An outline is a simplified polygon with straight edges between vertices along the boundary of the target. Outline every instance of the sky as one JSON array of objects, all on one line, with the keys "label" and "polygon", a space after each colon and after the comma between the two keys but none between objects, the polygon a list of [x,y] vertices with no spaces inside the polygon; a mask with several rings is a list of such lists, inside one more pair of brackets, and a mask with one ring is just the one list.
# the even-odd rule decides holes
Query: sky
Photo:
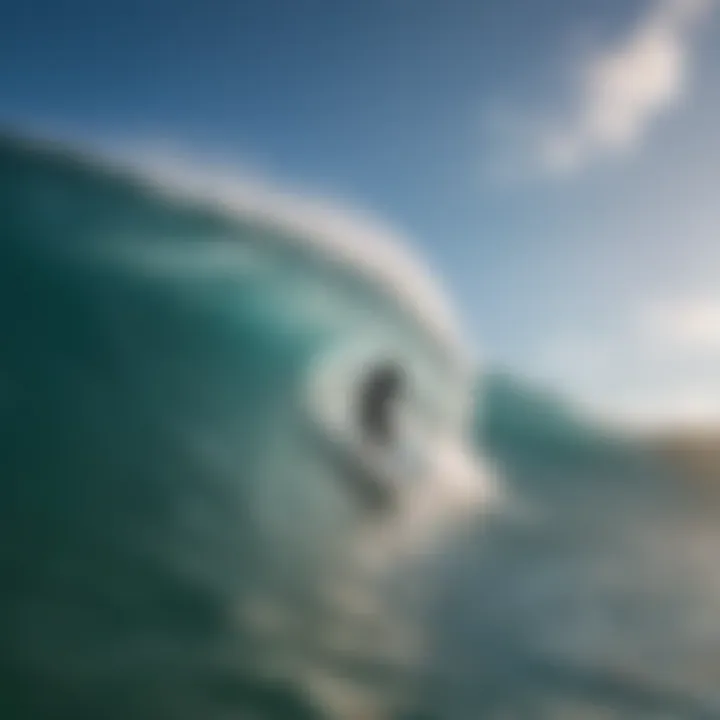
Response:
[{"label": "sky", "polygon": [[208,158],[365,209],[402,231],[431,262],[449,290],[484,363],[503,366],[556,387],[593,411],[635,424],[720,420],[720,207],[716,195],[720,179],[720,2],[712,0],[195,0],[0,0],[0,122],[94,143],[164,143]]}]

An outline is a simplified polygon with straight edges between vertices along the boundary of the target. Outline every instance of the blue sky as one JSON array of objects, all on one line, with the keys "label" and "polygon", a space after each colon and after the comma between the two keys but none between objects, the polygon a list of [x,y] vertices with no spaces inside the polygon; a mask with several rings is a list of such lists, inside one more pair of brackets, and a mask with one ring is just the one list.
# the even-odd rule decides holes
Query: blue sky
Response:
[{"label": "blue sky", "polygon": [[715,198],[720,179],[720,14],[713,0],[219,0],[33,0],[0,2],[0,120],[93,141],[162,141],[245,168],[260,168],[272,177],[367,208],[411,236],[444,277],[475,340],[486,357],[557,385],[591,408],[624,418],[645,420],[720,417],[720,205]]}]

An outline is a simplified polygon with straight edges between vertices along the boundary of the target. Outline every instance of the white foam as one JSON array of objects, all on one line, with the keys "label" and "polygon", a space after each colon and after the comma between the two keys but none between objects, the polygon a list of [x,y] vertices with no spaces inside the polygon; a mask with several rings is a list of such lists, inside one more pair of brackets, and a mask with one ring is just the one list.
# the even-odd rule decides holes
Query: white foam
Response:
[{"label": "white foam", "polygon": [[248,176],[214,163],[196,161],[189,155],[156,147],[144,147],[136,144],[104,156],[138,174],[164,194],[194,202],[200,201],[242,219],[261,223],[282,232],[282,238],[289,243],[302,243],[328,260],[345,265],[375,284],[377,288],[392,300],[466,372],[474,365],[471,351],[462,334],[450,302],[433,273],[410,250],[411,243],[400,233],[371,218],[368,214],[349,208],[342,203],[316,198],[295,190],[283,189],[259,176]]},{"label": "white foam", "polygon": [[455,438],[436,438],[432,443],[432,449],[428,456],[433,461],[426,480],[411,487],[404,493],[398,511],[385,522],[368,526],[357,547],[360,562],[367,567],[383,568],[401,563],[412,557],[422,557],[426,552],[442,545],[437,534],[452,533],[466,521],[472,522],[484,513],[493,511],[506,501],[499,478],[493,468]]}]

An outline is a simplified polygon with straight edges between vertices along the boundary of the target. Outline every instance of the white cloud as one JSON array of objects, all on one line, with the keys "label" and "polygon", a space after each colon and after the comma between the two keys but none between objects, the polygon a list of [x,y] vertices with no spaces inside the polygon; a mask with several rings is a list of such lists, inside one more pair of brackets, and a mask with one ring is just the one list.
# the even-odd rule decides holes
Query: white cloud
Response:
[{"label": "white cloud", "polygon": [[659,392],[627,394],[620,399],[617,407],[606,413],[634,427],[645,428],[715,425],[720,421],[720,381],[715,383],[701,384],[691,384]]},{"label": "white cloud", "polygon": [[600,157],[627,153],[639,144],[655,119],[679,103],[686,86],[689,60],[694,30],[713,8],[714,0],[657,0],[626,39],[617,45],[590,58],[579,72],[580,79],[575,99],[566,117],[552,118],[543,122],[533,141],[534,163],[540,171],[559,174],[574,173]]},{"label": "white cloud", "polygon": [[641,329],[650,337],[682,353],[711,353],[720,355],[720,298],[704,297],[683,299],[675,302],[661,302],[650,305],[642,314],[640,319]]},{"label": "white cloud", "polygon": [[637,427],[647,427],[680,424],[720,423],[720,295],[703,295],[644,302],[628,315],[627,321],[605,333],[573,334],[550,338],[535,355],[535,371],[539,377],[559,388],[596,414]]}]

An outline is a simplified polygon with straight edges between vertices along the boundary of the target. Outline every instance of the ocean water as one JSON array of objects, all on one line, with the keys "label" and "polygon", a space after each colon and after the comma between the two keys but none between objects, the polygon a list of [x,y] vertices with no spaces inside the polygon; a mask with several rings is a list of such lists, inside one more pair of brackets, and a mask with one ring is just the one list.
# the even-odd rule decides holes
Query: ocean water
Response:
[{"label": "ocean water", "polygon": [[479,425],[484,447],[494,454],[514,492],[514,509],[477,526],[475,536],[448,566],[447,590],[435,616],[442,638],[434,653],[436,677],[440,678],[432,706],[439,718],[720,718],[720,634],[718,630],[719,588],[715,557],[719,537],[717,495],[703,491],[622,436],[615,436],[573,415],[561,402],[513,378],[499,374],[490,381],[484,419]]},{"label": "ocean water", "polygon": [[[0,635],[0,710],[3,718],[135,718],[139,719],[314,718],[681,718],[720,717],[720,584],[716,579],[715,506],[633,445],[576,417],[555,400],[500,374],[476,378],[450,314],[421,268],[364,235],[333,246],[327,237],[349,232],[326,214],[245,192],[232,199],[213,183],[190,187],[183,173],[99,159],[63,148],[7,136],[0,140]],[[404,388],[390,416],[382,379],[390,374]]]}]

